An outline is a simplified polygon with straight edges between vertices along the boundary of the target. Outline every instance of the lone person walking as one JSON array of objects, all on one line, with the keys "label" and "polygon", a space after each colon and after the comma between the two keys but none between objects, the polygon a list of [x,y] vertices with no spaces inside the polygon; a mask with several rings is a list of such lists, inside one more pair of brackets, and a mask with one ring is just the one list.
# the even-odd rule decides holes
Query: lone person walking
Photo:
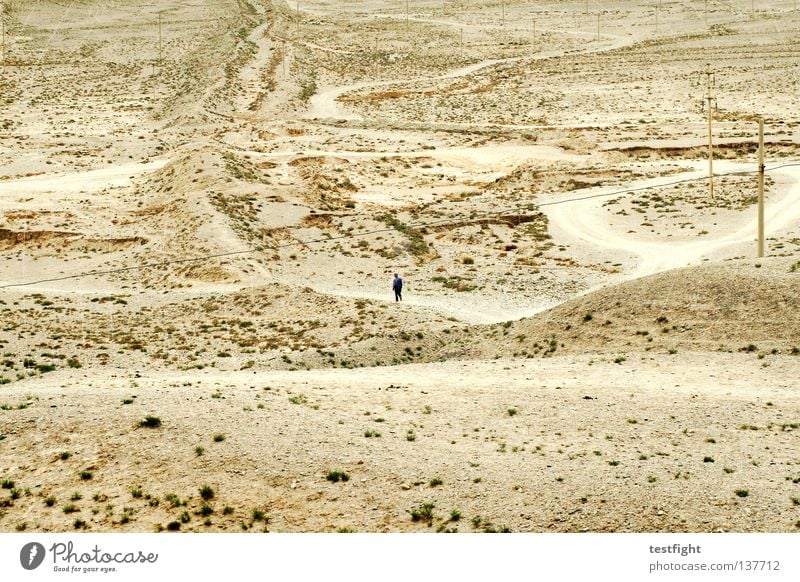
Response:
[{"label": "lone person walking", "polygon": [[402,293],[403,281],[396,272],[395,274],[392,287],[394,291],[395,295],[396,301],[402,301]]}]

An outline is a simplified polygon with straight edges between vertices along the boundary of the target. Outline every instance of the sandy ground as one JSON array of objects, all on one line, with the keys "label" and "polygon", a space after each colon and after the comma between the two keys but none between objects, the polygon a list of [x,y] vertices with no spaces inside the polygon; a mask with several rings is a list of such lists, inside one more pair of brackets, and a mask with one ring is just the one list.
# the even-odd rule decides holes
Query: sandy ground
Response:
[{"label": "sandy ground", "polygon": [[[0,330],[0,526],[1,530],[184,531],[795,531],[800,523],[796,390],[799,317],[793,291],[800,280],[800,178],[797,130],[800,15],[790,1],[710,3],[708,14],[683,1],[646,5],[572,2],[409,2],[362,0],[344,3],[253,0],[63,3],[6,1],[6,57],[0,81]],[[767,259],[755,259],[758,115],[765,119]],[[715,198],[707,191],[706,67],[713,71]],[[405,278],[404,302],[394,303],[390,287],[395,271]],[[158,429],[137,426],[148,413],[163,421]],[[331,470],[347,472],[347,482],[325,480]],[[204,507],[200,487],[215,490]]]},{"label": "sandy ground", "polygon": [[[560,358],[530,363],[510,360],[401,366],[348,371],[204,373],[65,375],[58,381],[38,379],[17,383],[6,397],[29,406],[13,413],[7,428],[6,458],[18,464],[15,487],[26,492],[13,504],[15,521],[46,532],[70,529],[77,518],[93,530],[148,531],[185,518],[181,530],[202,531],[254,529],[276,531],[411,531],[508,529],[522,531],[793,531],[796,516],[798,399],[792,378],[798,373],[796,358],[782,357],[764,369],[758,360],[739,355],[683,356],[680,367],[643,355],[621,365],[608,359]],[[434,505],[432,522],[412,520],[412,512],[428,503]],[[137,423],[147,414],[159,415],[161,428],[138,428]],[[199,490],[206,484],[215,491],[205,516]],[[347,483],[325,480],[331,470],[348,474]],[[270,521],[253,520],[254,511],[261,511]],[[74,513],[64,512],[76,496]],[[172,493],[182,501],[172,508]]]}]

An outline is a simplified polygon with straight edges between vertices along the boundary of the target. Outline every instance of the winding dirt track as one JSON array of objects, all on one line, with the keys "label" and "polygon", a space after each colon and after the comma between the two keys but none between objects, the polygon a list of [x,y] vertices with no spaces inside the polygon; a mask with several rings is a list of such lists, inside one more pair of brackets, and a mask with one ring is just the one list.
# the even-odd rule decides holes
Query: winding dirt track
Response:
[{"label": "winding dirt track", "polygon": [[[551,230],[558,233],[557,238],[563,242],[582,241],[599,248],[627,252],[638,256],[639,260],[635,269],[622,274],[617,281],[634,279],[677,268],[698,264],[701,260],[727,248],[744,243],[756,242],[757,217],[754,210],[750,219],[723,235],[715,238],[689,242],[669,241],[645,241],[618,231],[609,225],[602,207],[607,198],[593,198],[568,203],[551,205],[543,208],[550,221]],[[765,231],[767,235],[777,233],[795,223],[800,217],[800,167],[782,168],[779,172],[791,178],[793,184],[779,199],[771,201],[765,207]],[[653,187],[675,182],[676,176],[669,176],[629,185],[633,188]],[[721,162],[716,165],[720,172],[754,169],[739,163]],[[686,177],[700,177],[706,173],[699,169]]]}]

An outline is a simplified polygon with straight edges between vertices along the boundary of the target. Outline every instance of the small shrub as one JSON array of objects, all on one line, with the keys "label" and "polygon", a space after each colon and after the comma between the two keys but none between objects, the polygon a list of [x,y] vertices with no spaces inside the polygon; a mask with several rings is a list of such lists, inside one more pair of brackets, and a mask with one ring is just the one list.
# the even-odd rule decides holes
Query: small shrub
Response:
[{"label": "small shrub", "polygon": [[340,480],[344,482],[349,481],[350,477],[346,472],[335,470],[336,471],[331,471],[327,474],[326,479],[327,480],[335,483],[340,481]]},{"label": "small shrub", "polygon": [[177,531],[181,528],[181,523],[177,521],[172,521],[167,524],[166,529],[169,531]]},{"label": "small shrub", "polygon": [[93,476],[93,472],[86,470],[82,471],[79,473],[81,480],[91,480]]},{"label": "small shrub", "polygon": [[47,507],[51,507],[55,504],[56,500],[55,496],[50,496],[46,498],[44,502]]},{"label": "small shrub", "polygon": [[15,482],[12,480],[8,479],[4,479],[1,483],[0,481],[0,486],[4,489],[12,489],[14,486]]},{"label": "small shrub", "polygon": [[160,418],[152,415],[147,415],[139,422],[139,426],[145,428],[157,428],[161,426],[162,422]]},{"label": "small shrub", "polygon": [[79,511],[79,510],[75,505],[70,503],[70,504],[65,505],[61,508],[65,514],[68,514],[73,513]]},{"label": "small shrub", "polygon": [[434,477],[434,478],[430,480],[429,485],[431,487],[436,487],[443,484],[443,483],[442,479],[438,477]]},{"label": "small shrub", "polygon": [[307,402],[307,397],[303,394],[300,394],[289,397],[289,402],[293,404],[297,404],[299,405],[308,403]]},{"label": "small shrub", "polygon": [[225,435],[221,433],[216,433],[218,434],[214,434],[212,438],[214,442],[222,442],[226,439]]},{"label": "small shrub", "polygon": [[433,510],[435,506],[434,503],[424,503],[418,508],[411,510],[411,517],[412,521],[416,522],[421,521],[426,522],[430,526],[434,519]]},{"label": "small shrub", "polygon": [[214,497],[215,493],[212,487],[208,485],[201,486],[198,491],[200,495],[203,500],[209,500]]},{"label": "small shrub", "polygon": [[736,489],[735,492],[736,495],[743,498],[748,496],[750,492],[746,489]]},{"label": "small shrub", "polygon": [[518,411],[516,408],[509,408],[507,411],[508,416],[512,417],[516,415]]}]

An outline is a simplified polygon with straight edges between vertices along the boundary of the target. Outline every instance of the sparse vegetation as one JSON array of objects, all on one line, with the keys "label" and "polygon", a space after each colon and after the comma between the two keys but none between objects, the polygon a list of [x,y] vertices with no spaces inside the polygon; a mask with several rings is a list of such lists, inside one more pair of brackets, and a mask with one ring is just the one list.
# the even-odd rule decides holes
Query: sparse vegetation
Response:
[{"label": "sparse vegetation", "polygon": [[325,479],[334,483],[341,481],[345,482],[349,481],[350,477],[348,473],[336,470],[333,471],[329,471]]},{"label": "sparse vegetation", "polygon": [[146,415],[139,423],[139,427],[150,428],[156,428],[160,427],[162,423],[160,418],[152,415]]}]

